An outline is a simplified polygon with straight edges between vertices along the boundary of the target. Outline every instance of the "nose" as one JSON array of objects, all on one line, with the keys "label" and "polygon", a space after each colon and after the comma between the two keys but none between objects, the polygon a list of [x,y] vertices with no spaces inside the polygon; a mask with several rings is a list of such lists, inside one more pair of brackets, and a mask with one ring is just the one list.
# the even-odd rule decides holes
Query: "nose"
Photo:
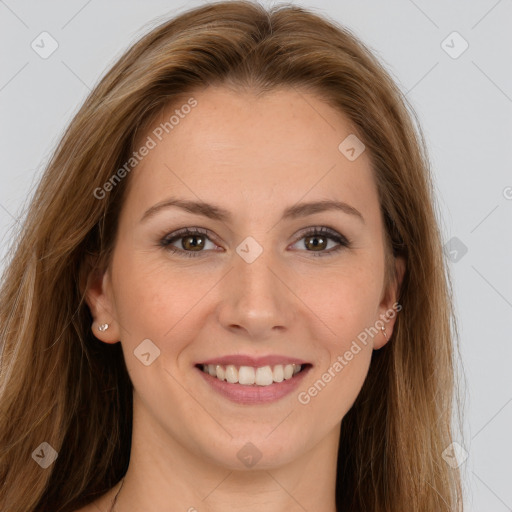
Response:
[{"label": "nose", "polygon": [[283,333],[290,329],[295,316],[295,311],[293,301],[294,295],[287,286],[285,272],[271,256],[271,251],[264,250],[256,260],[249,263],[236,254],[232,255],[234,267],[221,282],[221,298],[218,310],[218,320],[224,328],[239,335],[243,333],[246,338],[253,340],[266,340],[279,333]]}]

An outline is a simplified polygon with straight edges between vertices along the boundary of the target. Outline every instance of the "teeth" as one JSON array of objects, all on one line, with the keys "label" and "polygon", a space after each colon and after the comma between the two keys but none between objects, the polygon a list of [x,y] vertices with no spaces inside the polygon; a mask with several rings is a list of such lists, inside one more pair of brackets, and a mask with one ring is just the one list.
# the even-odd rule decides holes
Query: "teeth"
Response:
[{"label": "teeth", "polygon": [[266,366],[264,367],[258,367],[256,370],[256,377],[255,381],[257,385],[263,386],[267,386],[273,383],[273,372],[271,366]]},{"label": "teeth", "polygon": [[216,377],[220,380],[225,380],[225,370],[221,365],[217,365],[216,368]]},{"label": "teeth", "polygon": [[[255,371],[253,367],[241,366],[238,372],[238,383],[244,385],[251,385],[256,382]],[[259,386],[261,384],[258,382]],[[260,370],[258,367],[258,371]]]},{"label": "teeth", "polygon": [[302,366],[294,364],[276,365],[273,368],[269,366],[260,367],[256,368],[248,366],[242,366],[238,368],[232,364],[227,366],[208,364],[210,365],[201,365],[204,372],[222,381],[225,380],[230,383],[238,383],[242,385],[249,385],[268,386],[275,382],[279,383],[284,380],[288,380],[301,371]]},{"label": "teeth", "polygon": [[231,365],[227,365],[225,375],[227,382],[232,383],[237,383],[238,381],[238,371],[235,366]]},{"label": "teeth", "polygon": [[273,380],[276,382],[282,382],[284,379],[284,369],[282,365],[277,365],[274,367],[273,374]]}]

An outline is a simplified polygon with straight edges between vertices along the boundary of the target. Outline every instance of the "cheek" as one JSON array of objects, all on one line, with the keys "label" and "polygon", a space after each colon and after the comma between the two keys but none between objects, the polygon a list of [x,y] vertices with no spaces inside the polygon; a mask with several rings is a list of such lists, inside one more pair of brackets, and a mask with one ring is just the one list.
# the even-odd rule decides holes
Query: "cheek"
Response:
[{"label": "cheek", "polygon": [[380,334],[372,328],[378,318],[377,314],[380,290],[378,276],[364,268],[351,267],[351,271],[339,272],[327,279],[315,281],[308,289],[308,304],[314,304],[314,313],[328,329],[323,332],[329,333],[320,337],[317,342],[322,356],[315,371],[315,379],[299,391],[298,402],[309,412],[303,417],[312,429],[318,424],[316,418],[319,414],[324,418],[325,428],[333,427],[341,421],[356,399],[367,376],[373,350],[372,338]]},{"label": "cheek", "polygon": [[193,321],[202,309],[201,302],[215,283],[216,277],[211,273],[200,273],[184,268],[175,268],[160,255],[150,255],[144,253],[124,252],[132,256],[124,256],[121,247],[113,265],[116,271],[113,277],[115,294],[115,307],[118,322],[121,326],[123,343],[133,348],[144,339],[149,338],[162,350],[169,352],[169,346],[175,353],[180,350],[180,339],[187,339],[188,332],[192,327]]},{"label": "cheek", "polygon": [[166,280],[166,274],[161,267],[152,263],[150,258],[140,256],[128,247],[124,248],[119,243],[114,254],[113,265],[113,282],[115,309],[117,315],[116,319],[120,325],[122,343],[131,345],[139,343],[143,339],[148,338],[154,340],[161,339],[164,333],[172,327],[172,313],[175,308],[169,308],[161,293],[166,290],[167,300],[177,302],[173,296],[180,292],[174,287],[170,287]]},{"label": "cheek", "polygon": [[347,258],[347,262],[338,268],[323,272],[315,272],[314,275],[302,274],[296,283],[296,292],[329,329],[333,338],[330,344],[333,350],[341,350],[349,338],[355,337],[363,330],[373,325],[378,318],[378,308],[382,289],[383,271],[378,262],[370,261],[365,262],[360,260],[355,264]]},{"label": "cheek", "polygon": [[[371,347],[364,346],[353,353],[350,349],[337,355],[315,375],[315,379],[308,383],[308,387],[300,388],[297,398],[299,411],[302,411],[303,422],[308,426],[304,428],[310,431],[310,435],[319,437],[339,425],[356,400],[360,392],[367,375],[371,358]],[[317,418],[322,418],[321,428]],[[350,353],[350,360],[346,357]]]},{"label": "cheek", "polygon": [[324,276],[317,272],[315,279],[305,278],[299,293],[306,298],[307,304],[312,309],[311,324],[315,316],[321,320],[319,326],[325,334],[317,339],[323,356],[318,369],[319,377],[310,389],[305,389],[302,403],[315,400],[315,408],[331,407],[334,414],[334,419],[339,420],[348,410],[356,398],[366,377],[371,359],[374,336],[382,335],[374,327],[378,317],[383,267],[376,261],[364,261],[360,257],[357,264],[343,266],[341,270],[333,271]]}]

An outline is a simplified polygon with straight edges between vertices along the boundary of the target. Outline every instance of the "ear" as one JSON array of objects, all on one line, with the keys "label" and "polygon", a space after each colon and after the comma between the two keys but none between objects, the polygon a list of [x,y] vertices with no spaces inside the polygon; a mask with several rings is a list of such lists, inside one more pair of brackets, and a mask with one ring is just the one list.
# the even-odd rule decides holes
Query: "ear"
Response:
[{"label": "ear", "polygon": [[[384,290],[382,299],[379,308],[379,318],[376,322],[376,326],[380,332],[374,338],[373,348],[377,350],[381,348],[388,342],[392,335],[395,323],[398,313],[401,309],[401,305],[397,303],[398,294],[402,283],[406,268],[406,263],[404,257],[398,256],[394,257],[395,273],[391,278],[386,289]],[[381,329],[382,325],[385,328],[383,333]]]},{"label": "ear", "polygon": [[[116,314],[114,305],[110,271],[108,267],[104,272],[96,267],[89,272],[85,289],[85,299],[88,305],[94,320],[91,328],[95,337],[101,341],[112,344],[120,341],[120,331],[118,323],[115,319]],[[103,324],[108,324],[108,329],[101,331],[97,328]]]}]

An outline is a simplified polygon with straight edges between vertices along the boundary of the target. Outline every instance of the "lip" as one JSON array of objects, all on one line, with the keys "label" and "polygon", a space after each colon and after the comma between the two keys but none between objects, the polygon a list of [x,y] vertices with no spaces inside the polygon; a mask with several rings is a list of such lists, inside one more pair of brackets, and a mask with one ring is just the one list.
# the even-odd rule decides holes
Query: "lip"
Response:
[{"label": "lip", "polygon": [[258,357],[237,354],[239,355],[229,355],[198,362],[197,365],[208,364],[219,365],[250,366],[255,367],[272,366],[280,364],[284,365],[289,364],[305,365],[309,363],[300,359],[283,355],[270,355]]},{"label": "lip", "polygon": [[[274,383],[268,386],[246,385],[228,383],[206,373],[196,366],[194,369],[199,373],[205,381],[213,390],[229,400],[238,404],[248,405],[269,404],[277,401],[291,394],[298,387],[313,365],[305,363],[306,365],[302,370],[291,378],[278,383]],[[219,359],[213,360],[218,363]],[[213,362],[208,364],[215,364]],[[201,364],[207,364],[206,362]]]}]

